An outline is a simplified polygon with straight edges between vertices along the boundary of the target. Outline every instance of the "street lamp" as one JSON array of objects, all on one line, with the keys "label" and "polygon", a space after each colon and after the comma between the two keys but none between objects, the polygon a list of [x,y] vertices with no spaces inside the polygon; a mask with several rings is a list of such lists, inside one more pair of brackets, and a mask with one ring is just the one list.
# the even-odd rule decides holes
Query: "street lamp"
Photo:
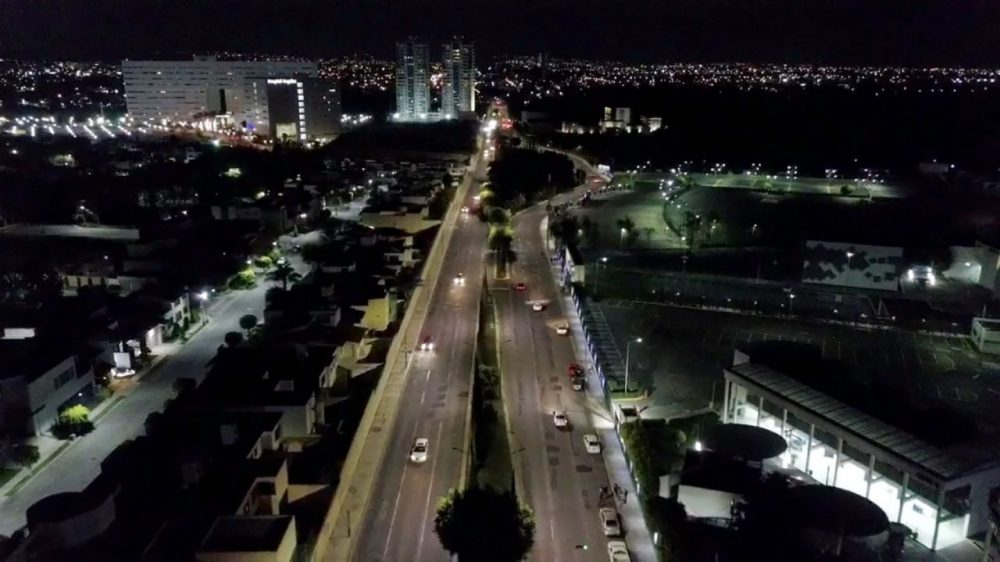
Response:
[{"label": "street lamp", "polygon": [[608,257],[600,257],[600,263],[595,265],[594,293],[596,297],[598,290],[598,286],[600,266],[602,263],[605,267],[608,261]]},{"label": "street lamp", "polygon": [[642,337],[637,337],[633,339],[630,339],[627,343],[626,349],[625,368],[625,391],[627,394],[629,386],[629,375],[630,353],[630,348],[632,343],[642,344]]},{"label": "street lamp", "polygon": [[789,316],[793,315],[792,314],[792,309],[794,301],[794,299],[796,295],[793,293],[789,293]]}]

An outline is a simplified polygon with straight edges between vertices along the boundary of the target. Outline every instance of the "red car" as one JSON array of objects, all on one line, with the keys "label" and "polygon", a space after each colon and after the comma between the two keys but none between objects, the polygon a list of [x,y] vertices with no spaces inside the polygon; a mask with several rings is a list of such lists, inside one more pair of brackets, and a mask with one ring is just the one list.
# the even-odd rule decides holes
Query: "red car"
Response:
[{"label": "red car", "polygon": [[522,282],[515,284],[515,288],[517,292],[522,292],[526,291],[526,285]]},{"label": "red car", "polygon": [[584,375],[584,369],[579,364],[575,363],[570,363],[567,367],[567,372],[570,377],[579,377]]}]

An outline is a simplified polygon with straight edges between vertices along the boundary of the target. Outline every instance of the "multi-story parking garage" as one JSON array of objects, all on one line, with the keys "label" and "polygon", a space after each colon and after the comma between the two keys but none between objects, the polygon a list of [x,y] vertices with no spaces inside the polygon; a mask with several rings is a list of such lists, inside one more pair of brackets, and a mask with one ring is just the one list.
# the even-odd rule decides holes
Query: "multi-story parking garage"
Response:
[{"label": "multi-story parking garage", "polygon": [[899,522],[910,528],[919,543],[936,550],[948,547],[987,530],[989,518],[988,506],[991,489],[1000,484],[1000,464],[995,456],[982,455],[968,447],[936,447],[851,405],[766,366],[745,362],[725,370],[725,401],[723,415],[725,422],[748,424],[768,429],[784,437],[790,446],[780,459],[786,468],[794,468],[818,483],[836,486],[866,497],[884,510],[890,521]]}]

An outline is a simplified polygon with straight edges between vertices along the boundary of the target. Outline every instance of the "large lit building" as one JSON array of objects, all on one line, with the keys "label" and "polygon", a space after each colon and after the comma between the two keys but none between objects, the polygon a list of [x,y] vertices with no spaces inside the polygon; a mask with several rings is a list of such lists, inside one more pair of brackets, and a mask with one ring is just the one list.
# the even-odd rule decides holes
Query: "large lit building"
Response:
[{"label": "large lit building", "polygon": [[410,37],[407,41],[397,43],[396,94],[396,113],[393,117],[398,121],[423,121],[430,118],[430,100],[429,49],[427,44],[418,42],[416,38]]},{"label": "large lit building", "polygon": [[[959,443],[951,446],[933,445],[922,437],[882,420],[873,413],[870,406],[858,404],[857,393],[836,397],[802,382],[816,378],[815,373],[793,377],[766,366],[750,362],[753,358],[737,351],[736,364],[723,372],[725,378],[723,420],[728,423],[746,424],[770,430],[784,438],[789,446],[779,460],[785,468],[797,470],[805,479],[845,489],[865,497],[882,508],[890,522],[898,522],[908,527],[919,543],[933,550],[940,550],[987,531],[990,521],[989,499],[992,491],[1000,482],[1000,463],[987,451],[960,442],[962,430],[948,430]],[[945,416],[939,411],[932,416],[907,417],[911,426],[926,428],[929,422],[945,426]]]},{"label": "large lit building", "polygon": [[[227,116],[235,123],[256,129],[266,136],[283,136],[293,129],[283,126],[280,133],[272,123],[294,124],[293,138],[303,140],[303,134],[310,139],[326,136],[331,127],[326,123],[331,116],[339,121],[339,93],[333,84],[317,78],[318,72],[315,62],[293,61],[221,61],[213,57],[196,57],[189,61],[122,61],[122,71],[128,112],[135,119],[183,121],[191,122],[207,116]],[[280,115],[280,122],[273,119],[272,112]],[[313,128],[308,125],[309,120],[317,121]]]},{"label": "large lit building", "polygon": [[340,118],[340,94],[334,82],[328,79],[303,76],[289,78],[252,78],[247,81],[246,96],[247,103],[244,118],[247,128],[255,130],[259,134],[281,140],[293,140],[306,141],[311,139],[328,140],[337,135]]},{"label": "large lit building", "polygon": [[441,112],[445,119],[455,118],[464,113],[467,114],[475,111],[475,47],[473,43],[466,43],[457,37],[450,42],[443,45],[443,65],[444,69]]}]

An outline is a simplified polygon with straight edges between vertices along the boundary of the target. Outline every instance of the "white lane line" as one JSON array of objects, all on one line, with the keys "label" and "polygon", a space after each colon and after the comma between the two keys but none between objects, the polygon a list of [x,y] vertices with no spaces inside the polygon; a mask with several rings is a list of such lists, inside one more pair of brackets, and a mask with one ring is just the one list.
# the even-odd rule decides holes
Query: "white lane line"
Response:
[{"label": "white lane line", "polygon": [[426,528],[432,493],[435,473],[435,469],[438,459],[441,454],[451,454],[450,449],[446,451],[441,446],[442,441],[441,438],[443,432],[444,422],[443,419],[438,425],[438,429],[435,442],[438,443],[439,454],[433,457],[431,467],[431,479],[428,485],[423,514],[419,531],[419,538],[416,551],[418,560],[422,558],[421,556],[424,540],[426,533]]},{"label": "white lane line", "polygon": [[[406,486],[401,485],[396,497],[388,531],[386,536],[386,540],[382,555],[382,560],[386,559],[389,548],[392,545],[391,538],[396,520],[401,497]],[[405,482],[406,472],[409,467],[409,463],[407,459],[407,463],[404,467],[400,481],[401,484]],[[414,438],[411,434],[411,443]],[[413,432],[415,435],[416,429],[415,427]]]}]

